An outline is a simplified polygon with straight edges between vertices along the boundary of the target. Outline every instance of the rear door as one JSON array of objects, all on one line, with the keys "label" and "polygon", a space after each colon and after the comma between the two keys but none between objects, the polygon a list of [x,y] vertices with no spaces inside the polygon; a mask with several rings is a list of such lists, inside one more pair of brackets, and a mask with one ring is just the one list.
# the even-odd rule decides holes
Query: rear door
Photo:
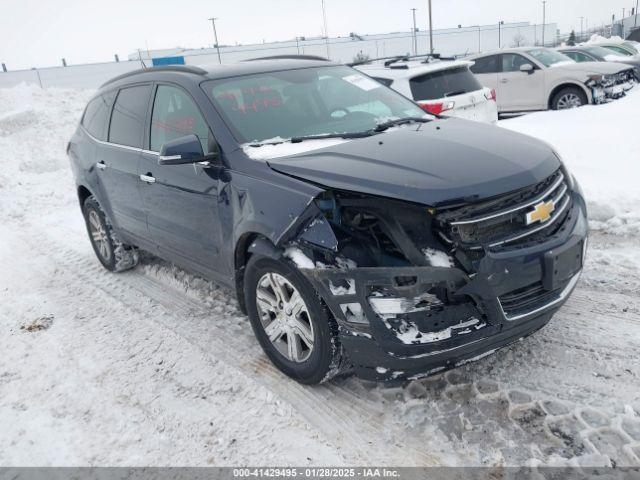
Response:
[{"label": "rear door", "polygon": [[140,160],[146,115],[150,100],[151,84],[121,88],[117,94],[111,115],[107,141],[101,145],[98,162],[103,185],[106,192],[113,216],[112,221],[122,230],[135,236],[143,238],[147,237],[146,214],[143,207],[139,189],[138,164]]},{"label": "rear door", "polygon": [[498,74],[500,70],[499,55],[489,55],[491,56],[481,57],[473,60],[474,64],[470,69],[483,86],[497,91],[498,87]]},{"label": "rear door", "polygon": [[191,96],[178,85],[161,84],[157,86],[153,103],[149,133],[149,149],[143,152],[139,172],[142,179],[141,192],[147,213],[149,231],[154,243],[178,261],[186,261],[197,269],[203,266],[208,270],[217,270],[221,241],[218,211],[218,176],[222,170],[217,167],[208,168],[198,164],[176,165],[158,165],[158,153],[164,143],[186,135],[195,134],[201,141],[205,154],[213,152],[215,142],[204,117]]},{"label": "rear door", "polygon": [[[545,83],[544,72],[532,61],[522,55],[515,53],[505,53],[500,56],[501,71],[498,75],[499,83],[497,94],[498,107],[501,112],[547,109],[545,94]],[[534,70],[530,72],[521,72],[520,67],[528,63],[533,66]]]}]

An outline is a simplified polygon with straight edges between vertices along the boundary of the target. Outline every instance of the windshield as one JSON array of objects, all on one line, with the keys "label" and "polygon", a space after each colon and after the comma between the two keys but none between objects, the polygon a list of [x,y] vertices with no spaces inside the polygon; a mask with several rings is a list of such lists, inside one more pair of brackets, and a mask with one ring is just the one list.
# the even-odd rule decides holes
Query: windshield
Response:
[{"label": "windshield", "polygon": [[561,53],[554,50],[546,49],[537,49],[529,50],[527,53],[533,57],[545,66],[550,67],[557,64],[564,63],[576,63],[571,58]]},{"label": "windshield", "polygon": [[614,55],[612,51],[602,47],[596,46],[591,46],[589,47],[584,47],[584,51],[602,59],[605,59]]},{"label": "windshield", "polygon": [[604,48],[611,51],[619,54],[623,56],[632,56],[632,53],[622,47],[610,45],[605,45]]},{"label": "windshield", "polygon": [[335,134],[352,134],[370,130],[390,120],[411,117],[424,117],[426,113],[414,103],[376,81],[348,67],[336,66],[264,73],[205,82],[204,88],[240,143],[273,142],[302,137]]}]

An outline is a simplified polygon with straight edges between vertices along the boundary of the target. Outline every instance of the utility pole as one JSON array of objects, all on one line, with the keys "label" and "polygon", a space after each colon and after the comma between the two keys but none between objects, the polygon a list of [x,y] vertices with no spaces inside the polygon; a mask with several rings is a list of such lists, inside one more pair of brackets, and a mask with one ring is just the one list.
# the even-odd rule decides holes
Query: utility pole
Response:
[{"label": "utility pole", "polygon": [[413,54],[417,56],[417,42],[416,21],[416,9],[412,7],[413,21],[413,29],[412,33],[413,49]]},{"label": "utility pole", "polygon": [[331,58],[330,57],[329,41],[329,37],[327,23],[327,18],[326,13],[325,4],[324,0],[322,0],[322,7],[323,19],[324,29],[325,39],[326,49],[327,59]]},{"label": "utility pole", "polygon": [[217,54],[219,61],[220,65],[221,63],[221,56],[218,41],[217,32],[215,22],[217,19],[217,17],[213,17],[208,20],[212,22],[214,37],[215,42],[215,46],[217,50]]},{"label": "utility pole", "polygon": [[541,3],[543,3],[543,17],[542,36],[542,47],[545,47],[545,40],[546,20],[546,0],[545,0]]},{"label": "utility pole", "polygon": [[498,25],[499,43],[499,48],[502,48],[501,35],[501,27],[504,23],[504,21],[499,21]]},{"label": "utility pole", "polygon": [[580,36],[580,40],[583,41],[584,35],[584,26],[583,28],[584,17],[582,16],[580,17],[581,21],[581,27]]},{"label": "utility pole", "polygon": [[430,54],[432,54],[432,56],[434,52],[433,35],[432,14],[432,4],[431,0],[428,0],[428,4],[429,24],[430,48]]},{"label": "utility pole", "polygon": [[638,9],[640,5],[639,4],[639,0],[636,0],[635,16],[634,25],[634,29],[637,28],[637,24],[638,14],[639,14]]},{"label": "utility pole", "polygon": [[481,53],[481,27],[482,26],[478,25],[478,53]]}]

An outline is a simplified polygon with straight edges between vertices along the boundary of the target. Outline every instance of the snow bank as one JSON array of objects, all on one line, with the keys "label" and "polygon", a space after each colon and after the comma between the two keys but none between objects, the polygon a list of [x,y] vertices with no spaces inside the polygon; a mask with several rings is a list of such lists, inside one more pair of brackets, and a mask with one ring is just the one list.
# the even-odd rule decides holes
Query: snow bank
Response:
[{"label": "snow bank", "polygon": [[44,90],[32,85],[23,84],[10,89],[0,89],[0,195],[1,215],[20,217],[26,208],[35,201],[51,203],[65,202],[74,197],[68,193],[74,191],[66,151],[66,145],[77,125],[85,105],[93,93],[87,90],[49,89]]},{"label": "snow bank", "polygon": [[575,110],[541,112],[499,122],[500,126],[544,140],[553,145],[583,188],[588,206],[591,227],[619,234],[640,234],[640,140],[638,124],[638,117],[640,110],[640,88],[636,88],[626,97],[608,104],[583,107]]}]

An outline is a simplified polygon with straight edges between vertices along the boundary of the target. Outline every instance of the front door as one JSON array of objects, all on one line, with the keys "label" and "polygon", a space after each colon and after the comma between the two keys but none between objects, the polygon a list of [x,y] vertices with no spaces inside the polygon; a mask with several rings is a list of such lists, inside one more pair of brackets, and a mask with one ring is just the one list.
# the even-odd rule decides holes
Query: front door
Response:
[{"label": "front door", "polygon": [[98,149],[97,167],[111,210],[112,220],[118,228],[139,237],[145,238],[147,234],[146,212],[144,210],[140,193],[138,173],[146,114],[148,109],[152,85],[140,85],[121,89],[117,95],[111,116],[108,134],[108,141],[101,144]]},{"label": "front door", "polygon": [[218,211],[218,168],[208,168],[197,164],[181,165],[158,165],[158,153],[164,143],[186,135],[195,134],[201,140],[205,154],[211,152],[212,135],[204,118],[192,98],[181,88],[170,85],[158,85],[155,96],[151,118],[150,139],[150,151],[143,152],[139,170],[142,181],[141,190],[147,215],[148,227],[152,239],[160,248],[173,256],[204,267],[208,270],[217,270],[221,242]]},{"label": "front door", "polygon": [[[545,87],[544,70],[539,69],[534,63],[522,55],[513,53],[506,53],[501,55],[502,70],[498,75],[497,103],[501,112],[508,111],[541,110],[547,108],[546,101],[544,97]],[[519,67],[526,64],[532,65],[535,69],[530,72],[522,72]]]}]

